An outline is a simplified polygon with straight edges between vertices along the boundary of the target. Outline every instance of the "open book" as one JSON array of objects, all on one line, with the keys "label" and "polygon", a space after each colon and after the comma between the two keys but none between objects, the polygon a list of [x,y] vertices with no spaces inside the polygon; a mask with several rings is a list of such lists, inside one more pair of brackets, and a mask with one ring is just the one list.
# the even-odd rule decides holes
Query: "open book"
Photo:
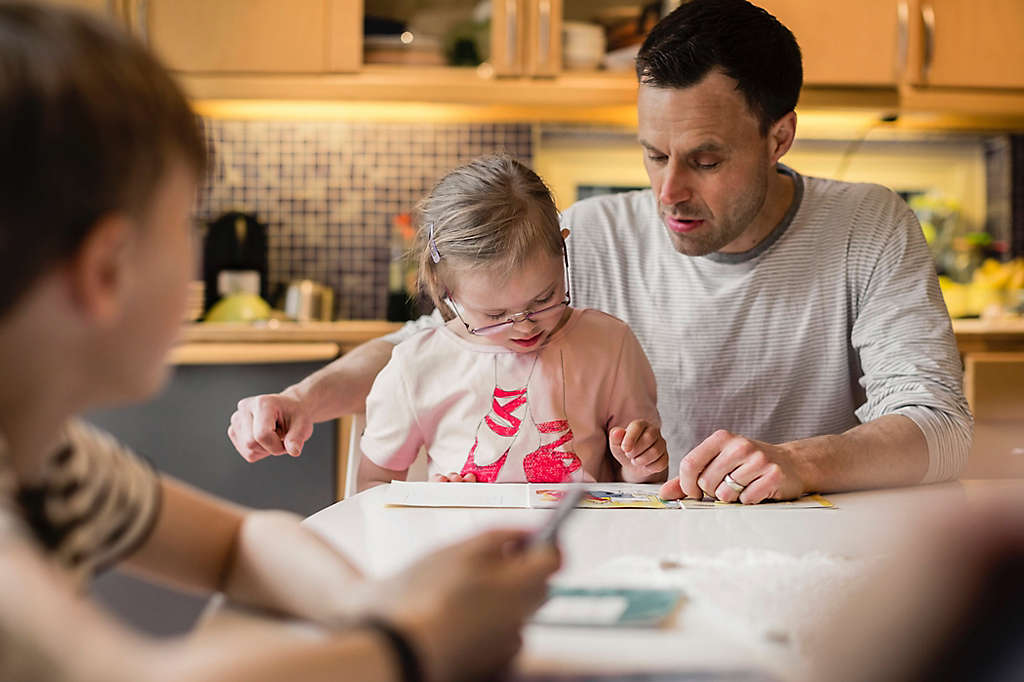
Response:
[{"label": "open book", "polygon": [[[584,485],[588,491],[577,506],[583,508],[620,509],[627,508],[662,509],[699,509],[733,507],[738,509],[744,505],[722,503],[711,500],[664,500],[657,496],[661,485],[609,482],[605,483],[597,482],[580,484],[470,483],[445,483],[392,481],[386,492],[385,503],[396,506],[454,507],[545,508],[556,506],[569,486]],[[760,504],[755,508],[835,508],[833,504],[820,495],[812,495],[793,501]]]}]

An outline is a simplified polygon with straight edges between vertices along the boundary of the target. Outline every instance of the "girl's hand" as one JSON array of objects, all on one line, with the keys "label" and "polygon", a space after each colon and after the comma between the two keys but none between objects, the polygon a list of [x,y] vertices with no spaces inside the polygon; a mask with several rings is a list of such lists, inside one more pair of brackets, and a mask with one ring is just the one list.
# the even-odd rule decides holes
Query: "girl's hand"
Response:
[{"label": "girl's hand", "polygon": [[477,482],[476,475],[472,473],[462,476],[459,474],[451,471],[448,475],[434,474],[430,478],[430,482]]},{"label": "girl's hand", "polygon": [[669,461],[666,443],[658,428],[643,420],[634,420],[626,428],[614,427],[609,430],[609,444],[612,455],[621,466],[621,479],[626,482],[654,482],[666,480]]}]

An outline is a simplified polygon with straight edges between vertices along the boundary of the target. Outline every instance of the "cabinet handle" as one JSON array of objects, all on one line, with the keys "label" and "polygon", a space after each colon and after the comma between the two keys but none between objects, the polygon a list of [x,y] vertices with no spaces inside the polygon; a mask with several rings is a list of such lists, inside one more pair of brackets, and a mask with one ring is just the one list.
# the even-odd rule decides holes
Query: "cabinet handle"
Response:
[{"label": "cabinet handle", "polygon": [[926,3],[921,6],[921,16],[924,27],[924,59],[922,67],[922,78],[927,83],[934,60],[935,46],[935,16],[934,9],[930,3]]},{"label": "cabinet handle", "polygon": [[141,41],[147,45],[149,42],[149,14],[150,4],[149,0],[136,0],[137,30]]},{"label": "cabinet handle", "polygon": [[907,0],[900,0],[897,5],[897,24],[898,28],[897,41],[896,68],[896,80],[900,82],[903,78],[907,67],[909,47],[909,6]]},{"label": "cabinet handle", "polygon": [[518,53],[518,0],[505,0],[506,12],[508,54],[510,66],[515,68],[519,60]]},{"label": "cabinet handle", "polygon": [[539,63],[542,69],[547,67],[549,60],[551,32],[551,0],[540,0],[539,5],[539,43],[538,47]]}]

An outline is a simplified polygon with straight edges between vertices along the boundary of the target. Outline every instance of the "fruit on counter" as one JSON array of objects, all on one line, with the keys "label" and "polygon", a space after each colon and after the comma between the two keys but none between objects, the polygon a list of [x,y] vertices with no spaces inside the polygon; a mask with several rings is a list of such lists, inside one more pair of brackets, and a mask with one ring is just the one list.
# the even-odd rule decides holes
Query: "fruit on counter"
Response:
[{"label": "fruit on counter", "polygon": [[271,305],[259,296],[251,293],[238,292],[224,297],[211,307],[204,318],[205,322],[247,322],[267,320],[271,317]]},{"label": "fruit on counter", "polygon": [[1024,258],[1018,258],[1012,261],[1001,263],[994,259],[987,259],[975,270],[969,283],[959,283],[945,276],[939,276],[940,287],[951,318],[959,317],[994,314],[999,315],[1008,311],[1024,312],[1018,309],[1024,302]]}]

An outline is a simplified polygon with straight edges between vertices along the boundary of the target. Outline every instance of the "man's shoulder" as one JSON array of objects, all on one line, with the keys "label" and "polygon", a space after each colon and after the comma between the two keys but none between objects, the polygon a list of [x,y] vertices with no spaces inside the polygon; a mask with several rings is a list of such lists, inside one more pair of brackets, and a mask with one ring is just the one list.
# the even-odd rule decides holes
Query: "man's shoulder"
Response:
[{"label": "man's shoulder", "polygon": [[[599,221],[608,223],[623,220],[633,220],[647,218],[654,214],[654,202],[650,188],[632,191],[601,195],[577,201],[563,212],[563,218],[584,221],[588,224]],[[565,225],[571,229],[573,225]]]},{"label": "man's shoulder", "polygon": [[804,186],[804,202],[825,207],[832,211],[843,212],[854,210],[886,210],[890,212],[906,208],[905,203],[899,195],[890,188],[876,183],[854,182],[811,176],[803,176]]}]

